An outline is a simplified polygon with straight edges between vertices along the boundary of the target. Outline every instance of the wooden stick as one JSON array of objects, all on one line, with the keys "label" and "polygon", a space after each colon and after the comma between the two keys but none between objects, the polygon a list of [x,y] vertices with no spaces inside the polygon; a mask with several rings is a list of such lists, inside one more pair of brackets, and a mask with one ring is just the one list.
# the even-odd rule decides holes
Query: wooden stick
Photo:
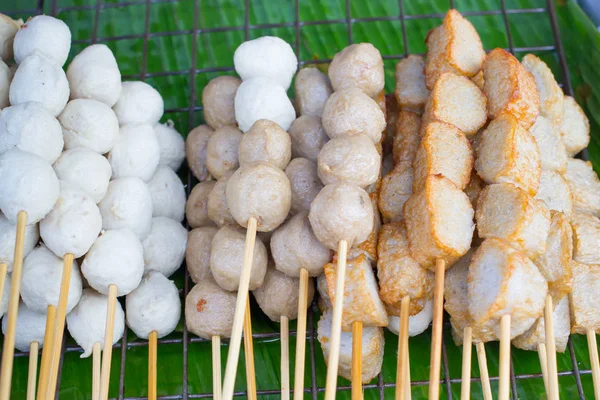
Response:
[{"label": "wooden stick", "polygon": [[101,342],[97,342],[93,344],[92,354],[93,360],[92,383],[92,400],[99,400],[100,392],[101,358]]},{"label": "wooden stick", "polygon": [[538,343],[538,355],[540,363],[542,374],[545,390],[545,391],[550,399],[550,390],[548,386],[548,372],[547,368],[548,364],[546,347],[545,343]]},{"label": "wooden stick", "polygon": [[23,253],[27,215],[25,211],[20,211],[18,215],[14,256],[10,293],[7,314],[4,318],[8,318],[7,323],[7,327],[4,339],[0,372],[0,400],[9,400],[11,390],[14,349],[20,290],[21,282],[23,259]]},{"label": "wooden stick", "polygon": [[487,359],[486,355],[485,346],[483,342],[477,342],[475,345],[476,349],[479,367],[480,373],[480,377],[482,385],[484,400],[493,400],[489,375],[487,364]]},{"label": "wooden stick", "polygon": [[157,331],[150,332],[148,340],[149,340],[148,369],[148,400],[156,400],[157,396],[157,335]]},{"label": "wooden stick", "polygon": [[472,347],[472,327],[465,327],[463,334],[463,346],[462,365],[461,388],[461,400],[470,400],[471,371]]},{"label": "wooden stick", "polygon": [[57,385],[58,373],[63,338],[67,307],[71,275],[74,256],[71,254],[66,254],[63,261],[63,270],[56,314],[53,339],[50,344],[51,352],[51,359],[49,379],[46,393],[48,398],[52,398]]},{"label": "wooden stick", "polygon": [[239,356],[246,304],[248,300],[248,290],[256,236],[257,222],[256,218],[249,218],[248,224],[241,275],[239,284],[231,336],[225,373],[223,388],[223,398],[226,400],[231,400],[233,396],[233,392],[234,388]]},{"label": "wooden stick", "polygon": [[246,370],[247,394],[249,400],[257,400],[256,385],[256,379],[254,357],[252,331],[250,306],[250,298],[247,296],[246,309],[244,317],[244,324],[243,328],[244,338],[244,343]]},{"label": "wooden stick", "polygon": [[587,333],[588,348],[589,348],[591,366],[592,370],[592,374],[594,390],[594,395],[596,400],[600,400],[600,366],[598,352],[596,337],[594,330],[589,330]]},{"label": "wooden stick", "polygon": [[290,400],[290,387],[289,364],[289,318],[286,316],[281,316],[280,321],[280,333],[281,355],[281,400]]},{"label": "wooden stick", "polygon": [[439,399],[441,357],[443,311],[443,297],[445,273],[445,261],[441,259],[436,260],[435,273],[434,307],[433,314],[432,336],[429,383],[429,399]]},{"label": "wooden stick", "polygon": [[545,337],[547,354],[548,386],[549,392],[547,392],[550,400],[559,400],[558,375],[557,369],[556,350],[553,317],[553,310],[554,310],[552,298],[549,294],[546,298],[544,318],[545,324]]},{"label": "wooden stick", "polygon": [[330,339],[330,353],[328,359],[327,367],[326,385],[325,400],[334,400],[336,396],[339,358],[341,334],[342,314],[345,287],[346,263],[348,244],[346,240],[341,240],[338,247],[338,257],[336,273],[336,282],[332,321]]},{"label": "wooden stick", "polygon": [[363,324],[359,320],[352,323],[352,365],[351,369],[352,385],[352,400],[362,400],[362,332]]},{"label": "wooden stick", "polygon": [[48,305],[44,338],[44,345],[42,353],[41,365],[38,386],[37,400],[45,400],[47,392],[52,359],[52,351],[53,353],[52,345],[55,331],[56,309],[53,305]]},{"label": "wooden stick", "polygon": [[35,341],[30,343],[29,358],[29,363],[28,376],[26,398],[28,400],[35,400],[36,396],[36,390],[37,370],[38,362],[39,342]]},{"label": "wooden stick", "polygon": [[304,382],[305,360],[306,335],[307,313],[308,282],[309,278],[308,270],[304,268],[300,269],[299,294],[298,312],[297,325],[297,331],[295,363],[294,390],[294,400],[304,400]]},{"label": "wooden stick", "polygon": [[118,287],[114,284],[109,285],[107,311],[104,342],[102,358],[100,385],[100,400],[108,400],[108,395],[109,385],[112,354],[112,350],[116,309]]},{"label": "wooden stick", "polygon": [[221,351],[220,336],[212,336],[212,351],[213,391],[213,400],[221,400]]},{"label": "wooden stick", "polygon": [[3,298],[4,292],[4,288],[6,281],[8,266],[6,263],[0,263],[0,303]]},{"label": "wooden stick", "polygon": [[406,362],[406,376],[405,395],[405,399],[407,400],[411,400],[412,396],[411,389],[410,366],[409,359],[410,361],[409,352],[408,340],[406,343],[406,352],[407,356],[406,357],[407,361]]},{"label": "wooden stick", "polygon": [[397,384],[395,393],[396,399],[405,400],[406,398],[406,386],[410,384],[406,379],[409,366],[408,351],[408,332],[409,310],[410,300],[409,296],[404,296],[401,301],[400,319],[399,334],[397,370],[397,374],[396,378]]},{"label": "wooden stick", "polygon": [[511,318],[510,313],[501,317],[500,351],[499,374],[499,393],[498,400],[509,400],[509,385],[510,381],[509,377],[510,357],[510,334]]}]

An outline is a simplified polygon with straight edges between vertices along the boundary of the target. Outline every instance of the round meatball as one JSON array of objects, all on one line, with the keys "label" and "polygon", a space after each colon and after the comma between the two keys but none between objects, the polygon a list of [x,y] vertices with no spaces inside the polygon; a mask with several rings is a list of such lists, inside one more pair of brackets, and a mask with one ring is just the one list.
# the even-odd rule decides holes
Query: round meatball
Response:
[{"label": "round meatball", "polygon": [[[40,347],[43,347],[45,335],[46,315],[41,313],[30,310],[23,302],[19,302],[16,324],[15,339],[14,347],[22,352],[29,352],[31,342],[38,342]],[[2,332],[5,336],[6,334],[8,322],[8,318],[3,318],[2,323]]]},{"label": "round meatball", "polygon": [[[257,289],[253,291],[253,295],[262,311],[273,321],[278,322],[283,315],[291,320],[296,319],[298,315],[299,291],[299,279],[290,277],[270,266],[266,273],[263,285]],[[311,305],[314,295],[314,283],[312,279],[308,279],[308,289],[307,304]]]},{"label": "round meatball", "polygon": [[102,218],[98,207],[93,199],[85,193],[66,182],[60,182],[60,195],[54,207],[46,217],[40,221],[40,235],[47,247],[58,256],[62,257],[66,254],[73,254],[76,259],[85,255],[98,236],[102,228]]},{"label": "round meatball", "polygon": [[150,124],[130,124],[121,127],[119,133],[113,147],[108,155],[108,160],[111,166],[113,174],[113,178],[132,177],[136,177],[141,179],[146,182],[150,180],[154,174],[158,165],[160,157],[160,150],[156,134]]},{"label": "round meatball", "polygon": [[200,125],[189,132],[186,140],[185,147],[187,162],[190,169],[194,176],[200,181],[204,181],[210,176],[206,166],[207,148],[208,142],[214,131],[207,125]]},{"label": "round meatball", "polygon": [[356,185],[346,182],[337,182],[325,186],[313,201],[309,215],[311,226],[318,240],[332,250],[337,250],[340,240],[346,240],[349,248],[365,241],[373,229],[373,209],[371,201],[367,192]]},{"label": "round meatball", "polygon": [[166,165],[174,171],[177,171],[181,166],[185,157],[185,142],[182,136],[174,127],[173,121],[168,120],[166,124],[155,124],[153,128],[156,134],[160,150],[159,165]]},{"label": "round meatball", "polygon": [[220,76],[211,80],[204,88],[202,94],[202,101],[204,117],[207,123],[215,129],[228,125],[236,125],[234,106],[234,101],[237,90],[241,83],[239,78],[231,76]]},{"label": "round meatball", "polygon": [[13,46],[14,54],[14,58],[17,64],[21,64],[27,57],[39,51],[49,58],[60,67],[64,65],[68,57],[71,45],[71,33],[68,26],[61,20],[47,15],[38,15],[28,20],[19,30],[15,36]]},{"label": "round meatball", "polygon": [[[6,263],[8,267],[8,271],[11,273],[14,259],[14,253],[16,237],[16,225],[8,220],[1,212],[0,214],[0,263]],[[39,230],[37,224],[26,225],[24,242],[23,255],[25,257],[33,250],[39,239]]]},{"label": "round meatball", "polygon": [[103,229],[117,229],[130,228],[142,241],[149,233],[151,228],[152,212],[152,199],[150,191],[147,185],[138,178],[119,178],[110,182],[106,195],[98,205],[102,216],[103,224]]},{"label": "round meatball", "polygon": [[194,187],[191,192],[185,206],[185,215],[188,223],[191,228],[196,228],[208,225],[212,225],[212,221],[209,217],[208,210],[208,198],[216,183],[215,181],[204,181],[206,182],[201,182]]},{"label": "round meatball", "polygon": [[136,235],[129,229],[105,230],[102,235],[98,238],[85,257],[81,267],[81,271],[90,286],[103,294],[107,294],[110,285],[115,284],[118,288],[118,296],[126,295],[138,286],[144,271],[144,251],[142,245]]},{"label": "round meatball", "polygon": [[228,182],[231,177],[232,173],[230,172],[217,181],[212,190],[208,195],[207,208],[208,218],[218,226],[221,227],[228,224],[236,224],[236,221],[230,212],[227,200],[226,191]]},{"label": "round meatball", "polygon": [[208,226],[194,229],[188,233],[187,247],[185,257],[187,267],[190,277],[194,283],[199,283],[211,277],[210,266],[210,257],[212,241],[218,230],[216,227]]},{"label": "round meatball", "polygon": [[64,145],[62,128],[58,120],[54,117],[39,103],[32,102],[28,102],[13,106],[4,108],[0,113],[0,154],[16,147],[23,151],[38,155],[51,164],[55,162],[60,155]]},{"label": "round meatball", "polygon": [[289,133],[292,143],[292,155],[294,158],[299,157],[303,157],[316,162],[321,149],[329,139],[322,126],[320,116],[315,116],[303,115],[294,121],[289,129]]},{"label": "round meatball", "polygon": [[347,181],[364,188],[372,184],[378,180],[381,167],[381,157],[375,146],[366,135],[360,134],[351,136],[342,136],[331,140],[325,144],[318,158],[318,174],[321,180],[325,185],[339,181]]},{"label": "round meatball", "polygon": [[244,81],[253,78],[260,77],[267,78],[283,88],[287,90],[297,69],[298,60],[291,46],[279,37],[267,36],[263,36],[256,39],[247,41],[243,43],[235,50],[234,57],[234,63],[235,69],[238,74]]},{"label": "round meatball", "polygon": [[298,213],[302,211],[309,211],[311,203],[323,187],[317,171],[317,165],[313,162],[305,158],[294,158],[286,168],[285,172],[290,182],[291,188],[291,213]]},{"label": "round meatball", "polygon": [[[21,287],[20,293],[23,301],[29,309],[36,312],[46,314],[48,305],[58,306],[61,283],[64,269],[64,260],[57,256],[42,244],[31,252],[25,259],[23,265]],[[67,303],[67,313],[71,311],[78,303],[82,294],[82,281],[77,263],[74,259],[71,269],[71,275],[68,292]]]},{"label": "round meatball", "polygon": [[310,276],[316,277],[323,273],[323,269],[324,265],[330,262],[332,257],[332,252],[319,241],[313,232],[308,217],[308,212],[301,212],[293,217],[275,231],[271,239],[270,246],[272,256],[275,262],[275,268],[289,276],[296,278],[300,276],[300,269],[306,268]]},{"label": "round meatball", "polygon": [[[227,225],[219,229],[212,241],[210,260],[210,266],[212,275],[217,283],[226,290],[235,291],[238,289],[243,264],[246,233],[243,229],[231,225]],[[251,268],[249,290],[253,290],[261,286],[263,282],[267,267],[268,254],[265,246],[259,238],[256,238],[253,254],[253,259]]]},{"label": "round meatball", "polygon": [[238,151],[239,145],[242,139],[242,132],[234,126],[225,126],[215,131],[208,141],[206,152],[206,166],[211,175],[217,179],[219,179],[227,173],[233,171],[238,168],[239,164],[238,159]]},{"label": "round meatball", "polygon": [[59,195],[59,183],[55,173],[50,164],[40,157],[17,149],[13,149],[0,155],[0,210],[12,223],[16,224],[19,211],[27,211],[27,224],[35,224],[51,211]]},{"label": "round meatball", "polygon": [[322,116],[322,123],[326,133],[330,138],[334,138],[347,135],[354,135],[362,133],[366,134],[374,144],[380,143],[382,132],[386,128],[385,116],[376,102],[359,89],[355,88],[348,88],[333,93],[329,98],[325,106]]},{"label": "round meatball", "polygon": [[295,83],[295,101],[296,107],[300,115],[321,117],[325,103],[333,91],[328,76],[314,67],[308,67],[300,70],[296,76]]},{"label": "round meatball", "polygon": [[69,83],[72,99],[80,98],[97,100],[111,107],[116,103],[121,93],[121,74],[115,57],[109,47],[103,44],[92,44],[81,51],[78,55],[74,57],[67,69],[66,75]]},{"label": "round meatball", "polygon": [[[106,324],[106,318],[108,302],[108,296],[95,292],[92,288],[83,289],[83,293],[78,304],[66,317],[67,327],[70,334],[76,342],[84,351],[80,357],[85,358],[91,355],[95,343],[100,343],[101,350],[103,349]],[[124,333],[125,323],[125,316],[120,302],[116,302],[116,306],[112,341],[113,345],[119,341]]]},{"label": "round meatball", "polygon": [[181,265],[184,259],[186,249],[188,232],[179,222],[167,217],[156,217],[152,219],[152,227],[150,233],[142,243],[144,251],[144,267],[145,271],[155,270],[161,273],[167,277],[171,276]]},{"label": "round meatball", "polygon": [[334,56],[328,70],[329,77],[334,90],[337,91],[347,88],[357,88],[361,90],[369,96],[375,98],[383,89],[385,84],[385,80],[383,60],[379,51],[371,43],[360,43],[348,46]]},{"label": "round meatball", "polygon": [[194,286],[185,299],[185,318],[187,329],[191,332],[202,338],[209,340],[214,336],[225,337],[230,337],[233,323],[236,301],[236,293],[227,291],[218,286],[212,279],[206,279]]},{"label": "round meatball", "polygon": [[237,90],[235,98],[235,117],[240,129],[244,132],[248,131],[257,120],[264,119],[272,121],[280,125],[282,129],[287,131],[296,116],[295,110],[284,88],[278,85],[271,79],[259,77],[247,80],[244,80]]},{"label": "round meatball", "polygon": [[58,118],[63,128],[66,149],[84,147],[103,155],[112,149],[119,134],[119,124],[115,114],[106,104],[95,100],[87,99],[77,99],[69,102],[64,110]]},{"label": "round meatball", "polygon": [[55,172],[59,180],[66,182],[81,190],[91,197],[95,203],[99,203],[104,197],[107,191],[112,172],[110,164],[106,158],[99,154],[82,146],[64,151],[54,164]]},{"label": "round meatball", "polygon": [[174,283],[158,272],[154,271],[150,271],[144,277],[139,286],[126,297],[126,321],[129,328],[135,333],[138,338],[147,339],[152,331],[156,331],[159,339],[173,332],[179,321],[181,314],[181,302],[178,290]]},{"label": "round meatball", "polygon": [[269,162],[281,169],[285,169],[291,158],[291,142],[290,135],[277,124],[267,120],[257,120],[249,131],[244,134],[239,145],[239,164],[243,166],[249,164],[256,162]]},{"label": "round meatball", "polygon": [[21,62],[13,78],[9,92],[10,105],[16,105],[28,102],[38,102],[42,104],[52,116],[57,117],[65,107],[69,98],[69,85],[65,73],[62,68],[58,65],[54,61],[43,54],[36,51]]},{"label": "round meatball", "polygon": [[256,163],[241,167],[232,175],[227,184],[226,193],[228,208],[235,219],[241,226],[246,227],[250,218],[257,218],[257,230],[263,232],[275,229],[287,218],[291,205],[291,188],[289,180],[283,171],[267,163]]},{"label": "round meatball", "polygon": [[181,180],[173,170],[168,167],[163,165],[158,167],[153,177],[147,184],[151,194],[153,214],[154,217],[165,216],[181,222],[183,221],[186,201],[186,196],[185,189]]},{"label": "round meatball", "polygon": [[130,82],[123,82],[121,93],[116,103],[114,104],[113,109],[118,119],[120,125],[132,123],[148,123],[152,125],[156,124],[162,116],[164,111],[164,104],[163,99],[158,91],[148,84],[140,81],[132,81]]}]

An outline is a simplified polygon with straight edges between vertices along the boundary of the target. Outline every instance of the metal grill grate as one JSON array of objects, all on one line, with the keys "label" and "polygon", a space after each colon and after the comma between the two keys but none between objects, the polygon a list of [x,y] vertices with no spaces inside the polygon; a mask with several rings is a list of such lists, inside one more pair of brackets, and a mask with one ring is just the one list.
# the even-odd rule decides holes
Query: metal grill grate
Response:
[{"label": "metal grill grate", "polygon": [[[421,19],[444,18],[444,13],[405,15],[405,0],[398,0],[399,14],[379,17],[355,18],[351,17],[351,0],[345,0],[345,18],[301,22],[299,14],[300,0],[294,0],[294,22],[250,25],[250,0],[241,0],[244,5],[244,24],[240,26],[208,28],[199,28],[200,11],[199,0],[193,0],[193,29],[164,32],[150,32],[150,9],[152,4],[167,3],[176,3],[180,0],[138,0],[106,2],[99,0],[93,5],[60,7],[61,0],[34,0],[36,9],[3,12],[9,15],[34,15],[46,12],[53,15],[69,11],[93,11],[93,24],[91,37],[81,40],[74,40],[74,44],[87,44],[120,41],[130,39],[143,39],[143,54],[139,74],[124,75],[123,80],[184,75],[189,75],[189,103],[165,109],[165,114],[187,113],[190,128],[195,125],[195,113],[203,109],[197,104],[196,77],[201,74],[234,71],[233,67],[219,67],[197,68],[198,33],[243,31],[245,41],[249,38],[251,29],[294,27],[295,31],[293,47],[300,65],[329,63],[330,59],[318,59],[300,60],[301,27],[315,25],[344,24],[347,29],[347,40],[350,45],[353,41],[353,23],[384,21],[400,21],[404,53],[400,54],[385,55],[383,60],[398,60],[416,52],[410,52],[407,34],[406,21]],[[574,95],[558,28],[556,12],[552,0],[546,0],[545,8],[507,9],[505,0],[499,0],[500,10],[474,11],[461,12],[467,17],[484,16],[502,16],[509,51],[513,53],[534,52],[553,52],[559,60],[565,94]],[[192,35],[191,67],[187,70],[147,72],[148,42],[154,37]],[[543,14],[548,17],[554,40],[554,46],[524,47],[515,47],[508,16],[517,14]],[[145,6],[144,33],[138,34],[98,37],[99,18],[103,10],[114,8],[124,8],[133,6]],[[188,383],[188,347],[190,343],[203,342],[207,340],[190,336],[184,324],[182,338],[158,340],[158,344],[183,344],[183,379],[181,392],[157,397],[162,400],[211,398],[213,393],[190,393]],[[307,337],[310,355],[305,362],[310,363],[312,383],[305,388],[305,394],[316,400],[326,389],[317,385],[315,353],[320,351],[314,326],[314,316],[312,306],[308,312]],[[142,399],[144,397],[125,397],[125,368],[128,349],[147,346],[147,341],[128,341],[127,329],[122,339],[114,348],[121,349],[118,400]],[[592,371],[579,369],[573,343],[569,338],[568,347],[573,369],[559,372],[559,376],[574,376],[580,400],[585,398],[580,375],[590,375]],[[452,399],[451,385],[462,382],[460,378],[450,378],[446,341],[442,341],[442,364],[444,373],[440,383],[445,386],[448,400]],[[513,363],[511,358],[511,382],[512,398],[518,398],[516,380],[541,378],[541,374],[523,374],[515,375]],[[385,382],[381,373],[375,383],[364,385],[364,389],[377,389],[380,398],[384,400],[384,389],[395,387],[395,382]],[[254,333],[253,339],[270,339],[279,337],[279,332],[269,333]],[[65,352],[82,352],[81,348],[74,346],[63,346],[60,372]],[[190,287],[190,280],[186,270],[182,294],[186,296]],[[279,395],[279,390],[257,390],[258,395]],[[187,176],[188,195],[195,181],[189,172]],[[428,386],[428,381],[413,381],[412,386]],[[349,391],[351,386],[339,386],[338,391]],[[15,352],[16,357],[27,357],[27,353]],[[450,325],[445,322],[443,339]],[[234,396],[246,396],[246,392],[236,392]],[[454,0],[449,0],[449,7],[455,7]],[[490,380],[497,381],[498,376],[490,376]],[[471,382],[479,382],[480,378],[474,377]],[[293,361],[294,349],[290,348],[290,352]],[[296,332],[292,330],[289,336],[295,336]]]}]

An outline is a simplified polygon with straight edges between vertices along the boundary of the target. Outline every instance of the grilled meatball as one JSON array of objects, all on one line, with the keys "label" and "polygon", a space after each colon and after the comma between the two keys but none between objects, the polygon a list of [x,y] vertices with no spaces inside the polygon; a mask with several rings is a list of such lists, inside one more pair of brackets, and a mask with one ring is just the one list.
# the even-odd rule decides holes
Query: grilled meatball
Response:
[{"label": "grilled meatball", "polygon": [[241,82],[239,78],[231,76],[220,76],[211,80],[203,89],[202,96],[203,111],[205,119],[209,125],[215,129],[228,125],[235,125],[234,97]]},{"label": "grilled meatball", "polygon": [[206,226],[194,229],[188,233],[188,240],[185,258],[187,267],[190,277],[195,284],[211,277],[210,266],[210,257],[212,241],[218,230],[216,227],[210,226]]},{"label": "grilled meatball", "polygon": [[185,317],[187,329],[191,332],[205,339],[209,340],[214,336],[229,337],[231,334],[236,301],[236,293],[227,291],[218,286],[212,279],[205,279],[194,286],[185,299]]},{"label": "grilled meatball", "polygon": [[320,151],[323,146],[329,139],[322,125],[320,116],[303,115],[294,120],[289,130],[289,134],[292,142],[292,157],[303,157],[316,162]]},{"label": "grilled meatball", "polygon": [[257,162],[266,162],[274,165],[283,170],[288,164],[291,158],[291,142],[290,135],[277,124],[267,120],[258,120],[252,126],[243,136],[239,144],[239,164],[242,166]]},{"label": "grilled meatball", "polygon": [[242,136],[242,132],[234,126],[225,126],[214,131],[209,140],[206,149],[206,166],[211,175],[217,179],[219,179],[226,174],[237,169],[239,165],[238,156],[238,149]]},{"label": "grilled meatball", "polygon": [[199,181],[203,181],[208,178],[209,174],[206,164],[208,142],[214,133],[213,129],[207,125],[200,125],[191,131],[190,131],[187,137],[185,145],[186,147],[186,157],[188,165],[193,174]]},{"label": "grilled meatball", "polygon": [[297,213],[310,210],[311,203],[323,187],[323,184],[318,176],[317,165],[311,160],[304,158],[295,158],[286,167],[285,172],[290,182],[291,190],[291,207],[290,212]]},{"label": "grilled meatball", "polygon": [[187,221],[191,228],[196,228],[198,227],[212,225],[213,223],[208,214],[208,203],[209,195],[217,183],[214,181],[204,181],[206,182],[201,182],[194,187],[191,192],[185,206],[185,214]]}]

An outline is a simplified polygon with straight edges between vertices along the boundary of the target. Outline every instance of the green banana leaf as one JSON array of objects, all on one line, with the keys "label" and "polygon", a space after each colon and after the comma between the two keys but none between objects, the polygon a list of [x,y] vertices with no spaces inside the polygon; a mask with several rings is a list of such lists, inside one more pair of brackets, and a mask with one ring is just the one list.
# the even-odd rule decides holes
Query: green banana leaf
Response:
[{"label": "green banana leaf", "polygon": [[[70,26],[74,40],[71,56],[75,55],[95,38],[113,49],[125,79],[145,79],[162,93],[168,110],[163,119],[172,119],[183,136],[193,127],[203,122],[200,106],[202,89],[209,80],[224,73],[232,74],[232,53],[245,38],[245,0],[167,0],[129,1],[124,5],[117,5],[121,0],[2,0],[0,10],[25,19],[35,13],[37,4],[42,3],[42,12],[56,15]],[[391,93],[394,87],[394,67],[398,57],[407,53],[425,53],[424,39],[429,30],[438,24],[451,3],[461,12],[489,11],[483,15],[469,16],[479,33],[486,49],[544,47],[535,53],[549,64],[559,82],[564,79],[556,51],[546,0],[389,0],[300,0],[298,5],[299,27],[299,56],[304,63],[331,58],[349,42],[347,6],[352,20],[351,38],[353,42],[371,41],[386,58],[386,92]],[[555,4],[561,36],[575,96],[590,118],[592,133],[588,156],[600,172],[600,36],[590,21],[573,1],[558,0]],[[212,391],[211,343],[195,339],[187,345],[187,359],[181,342],[159,344],[158,351],[158,396],[207,395]],[[110,398],[147,397],[147,346],[129,330],[125,355],[118,346],[113,350]],[[292,44],[296,43],[295,0],[248,0],[248,39],[268,34],[280,36]],[[280,341],[273,333],[279,332],[279,324],[270,322],[253,303],[253,331],[268,334],[254,341],[257,387],[260,392],[280,389]],[[91,358],[81,360],[72,340],[68,337],[60,384],[60,398],[65,399],[91,399]],[[517,396],[523,399],[537,399],[546,397],[542,379],[530,376],[541,372],[537,354],[512,348],[512,356]],[[568,351],[557,356],[561,399],[580,398],[574,368],[590,371],[586,338],[573,335],[572,342],[577,362],[574,366]],[[429,373],[430,330],[410,340],[412,399],[426,399]],[[444,355],[448,369],[442,369],[441,397],[460,398],[462,348],[455,346],[446,326]],[[381,378],[386,385],[381,392],[375,379],[365,390],[365,399],[392,398],[396,371],[397,337],[386,331],[385,355]],[[318,342],[307,339],[305,387],[323,397],[326,368]],[[12,398],[24,399],[26,394],[28,357],[21,355],[15,359]],[[490,376],[498,376],[498,343],[491,343],[486,346]],[[235,389],[245,391],[245,364],[242,350]],[[594,397],[590,372],[580,375],[584,397]],[[483,398],[480,380],[473,380],[471,388],[473,398]],[[293,382],[295,335],[290,336],[291,376]],[[182,339],[183,326],[181,322],[178,330],[165,339]],[[476,354],[473,354],[472,377],[479,377]],[[184,278],[181,270],[175,277],[178,287],[183,288]],[[401,10],[406,17],[405,26],[407,42],[403,41]],[[316,328],[318,310],[313,306],[312,325]],[[227,356],[227,345],[221,347],[223,367]],[[311,379],[313,372],[310,353],[314,349],[314,384]],[[339,392],[338,398],[350,398],[350,391]],[[260,399],[279,398],[277,394],[263,394]],[[501,12],[503,5],[508,9],[507,24]],[[147,11],[150,15],[147,39],[145,18]],[[415,18],[425,14],[437,14],[435,18]],[[348,387],[349,382],[340,378],[337,384]],[[497,393],[497,382],[494,378],[491,389]],[[239,27],[228,32],[216,28]],[[511,33],[512,43],[507,39],[507,25]],[[325,20],[335,20],[327,24],[314,24]],[[527,51],[517,51],[517,57],[523,56]],[[378,17],[388,17],[382,21],[374,21]],[[308,391],[304,398],[313,398]]]}]

